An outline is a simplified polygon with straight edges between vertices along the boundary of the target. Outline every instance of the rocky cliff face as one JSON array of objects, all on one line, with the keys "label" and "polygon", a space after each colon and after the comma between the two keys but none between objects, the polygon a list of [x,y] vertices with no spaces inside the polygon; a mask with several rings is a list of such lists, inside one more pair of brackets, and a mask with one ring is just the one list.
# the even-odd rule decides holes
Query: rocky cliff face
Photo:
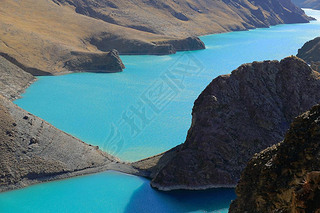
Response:
[{"label": "rocky cliff face", "polygon": [[320,8],[320,4],[319,0],[292,0],[293,3],[302,8],[310,8],[319,10]]},{"label": "rocky cliff face", "polygon": [[307,62],[312,66],[312,68],[318,71],[320,71],[320,37],[318,37],[304,44],[302,48],[298,50],[298,52],[297,56],[301,58]]},{"label": "rocky cliff face", "polygon": [[290,129],[287,133],[283,142],[266,149],[253,157],[248,164],[241,176],[241,180],[237,186],[236,191],[238,198],[230,205],[229,213],[244,213],[242,212],[254,213],[258,212],[265,213],[275,212],[308,213],[320,212],[320,130],[320,105],[317,105],[307,112],[296,118],[291,125]]},{"label": "rocky cliff face", "polygon": [[320,74],[312,69],[303,61],[296,57],[287,57],[280,62],[274,61],[255,62],[251,64],[246,64],[241,66],[229,75],[220,76],[213,80],[201,94],[195,102],[192,114],[192,124],[188,132],[187,139],[174,156],[153,178],[151,185],[159,190],[186,189],[199,189],[217,187],[231,187],[235,186],[240,177],[241,172],[253,154],[281,141],[294,117],[320,102],[320,78]]}]

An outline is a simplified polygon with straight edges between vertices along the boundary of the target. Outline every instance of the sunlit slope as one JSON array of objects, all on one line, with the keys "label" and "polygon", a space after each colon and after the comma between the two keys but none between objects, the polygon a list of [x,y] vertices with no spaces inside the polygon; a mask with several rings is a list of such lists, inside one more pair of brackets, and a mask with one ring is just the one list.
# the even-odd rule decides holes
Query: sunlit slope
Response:
[{"label": "sunlit slope", "polygon": [[188,36],[193,35],[199,35],[246,29],[258,27],[266,27],[277,24],[286,23],[306,22],[307,18],[302,10],[293,5],[290,0],[227,0],[137,0],[52,0],[58,4],[72,8],[78,13],[106,21],[107,22],[142,30],[143,31],[173,36],[182,35]]},{"label": "sunlit slope", "polygon": [[310,8],[319,10],[320,8],[320,1],[318,0],[293,0],[293,4],[294,3],[298,6],[304,8]]},{"label": "sunlit slope", "polygon": [[[114,1],[102,0],[22,0],[18,1],[6,0],[0,0],[1,4],[0,13],[0,54],[12,58],[11,62],[20,63],[27,67],[34,69],[36,74],[56,73],[70,70],[70,66],[76,70],[97,69],[88,65],[98,61],[103,61],[106,56],[104,52],[108,52],[113,49],[117,49],[120,54],[172,54],[179,50],[186,50],[203,49],[204,45],[199,39],[186,37],[236,30],[242,30],[285,23],[303,23],[309,20],[302,10],[293,5],[290,0],[272,0],[268,1],[260,0],[253,1],[249,0],[222,0],[218,1],[206,0],[165,0],[161,1],[155,0],[148,1],[138,0],[118,0]],[[100,66],[107,67],[109,63],[119,65],[117,69],[111,71],[118,71],[122,69],[119,57],[115,57]],[[87,53],[102,53],[92,55]]]},{"label": "sunlit slope", "polygon": [[141,43],[150,43],[151,40],[156,40],[167,39],[165,37],[137,31],[108,23],[78,14],[68,8],[59,6],[51,1],[45,0],[25,0],[21,1],[1,0],[0,15],[0,52],[8,54],[13,57],[21,63],[28,66],[54,73],[63,70],[64,63],[71,57],[71,51],[100,52],[96,46],[90,44],[90,38],[103,34],[110,37],[110,42],[118,42],[120,47],[121,42],[125,41],[129,44],[137,41]]}]

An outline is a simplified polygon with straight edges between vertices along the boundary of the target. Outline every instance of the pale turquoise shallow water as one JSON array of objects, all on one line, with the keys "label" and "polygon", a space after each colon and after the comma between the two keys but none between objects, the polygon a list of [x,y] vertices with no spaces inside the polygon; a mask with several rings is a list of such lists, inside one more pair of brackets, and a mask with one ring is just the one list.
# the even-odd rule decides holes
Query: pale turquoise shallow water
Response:
[{"label": "pale turquoise shallow water", "polygon": [[[21,107],[43,118],[63,130],[76,136],[89,143],[96,145],[113,153],[125,160],[137,160],[166,150],[184,141],[191,119],[191,110],[195,99],[210,81],[218,75],[228,73],[242,63],[251,62],[255,60],[277,59],[296,54],[298,50],[306,41],[320,35],[320,22],[316,21],[309,24],[282,25],[264,29],[260,29],[243,32],[235,32],[201,37],[207,46],[206,50],[187,52],[169,56],[121,56],[127,68],[122,73],[106,74],[80,73],[54,77],[42,77],[26,91],[22,99],[15,101]],[[205,192],[192,192],[162,193],[152,190],[149,186],[149,181],[141,178],[113,172],[106,172],[98,174],[33,186],[28,188],[0,194],[0,212],[149,212],[205,212],[210,211],[227,212],[230,200],[234,198],[233,190],[222,189]],[[134,116],[135,128],[131,129],[122,118],[124,114],[129,117]],[[320,11],[307,10],[308,14],[320,19]],[[141,111],[145,110],[147,118],[138,113],[133,113],[135,107]],[[181,70],[181,65],[194,67],[190,70]],[[176,70],[180,70],[180,75],[176,75]]]}]

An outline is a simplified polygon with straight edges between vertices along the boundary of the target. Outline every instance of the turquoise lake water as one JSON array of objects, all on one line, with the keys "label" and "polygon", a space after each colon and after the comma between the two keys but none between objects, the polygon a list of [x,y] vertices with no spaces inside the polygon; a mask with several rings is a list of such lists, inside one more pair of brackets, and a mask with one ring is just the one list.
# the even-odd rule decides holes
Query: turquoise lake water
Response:
[{"label": "turquoise lake water", "polygon": [[92,212],[97,213],[118,213],[122,212],[129,213],[166,213],[189,212],[205,212],[226,213],[228,205],[234,197],[234,190],[219,189],[199,192],[179,192],[163,193],[153,190],[149,185],[149,181],[142,178],[111,171],[102,173],[42,184],[29,187],[25,189],[12,191],[0,194],[0,213],[11,213],[15,212],[20,213],[44,213],[48,212],[61,213],[63,212],[86,213]]},{"label": "turquoise lake water", "polygon": [[[61,129],[89,143],[96,145],[124,160],[133,161],[162,152],[184,142],[191,120],[191,112],[194,101],[201,92],[216,76],[229,73],[241,64],[254,61],[280,59],[290,55],[296,55],[298,49],[307,41],[320,35],[320,21],[314,21],[308,24],[279,25],[271,28],[204,36],[200,38],[205,42],[207,49],[198,51],[182,52],[168,56],[121,56],[126,68],[123,72],[108,74],[81,73],[50,77],[40,77],[38,81],[28,88],[22,99],[14,101],[17,105],[46,120]],[[200,192],[186,192],[162,193],[152,190],[149,186],[149,181],[141,178],[114,172],[106,172],[98,174],[32,186],[25,189],[0,194],[0,212],[152,212],[226,212],[231,200],[235,197],[233,189],[223,189]],[[320,11],[306,10],[307,14],[320,20]]]},{"label": "turquoise lake water", "polygon": [[[251,62],[255,60],[280,59],[290,55],[296,55],[298,49],[307,41],[320,35],[320,22],[316,21],[309,24],[279,25],[270,28],[205,36],[200,38],[205,42],[207,49],[203,50],[179,53],[167,56],[121,56],[126,68],[123,72],[108,74],[81,73],[58,76],[42,77],[27,90],[22,99],[14,101],[17,105],[46,120],[55,126],[79,138],[88,143],[95,145],[125,160],[134,161],[163,152],[183,142],[191,122],[191,113],[194,101],[211,80],[219,75],[229,73],[243,63]],[[307,10],[308,14],[319,17],[319,11]]]}]

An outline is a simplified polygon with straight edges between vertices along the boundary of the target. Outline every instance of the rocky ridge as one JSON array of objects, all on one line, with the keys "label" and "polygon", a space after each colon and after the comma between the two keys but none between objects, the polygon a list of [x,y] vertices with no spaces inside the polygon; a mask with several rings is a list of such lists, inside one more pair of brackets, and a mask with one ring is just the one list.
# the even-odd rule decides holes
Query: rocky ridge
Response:
[{"label": "rocky ridge", "polygon": [[320,102],[320,94],[313,91],[320,91],[320,74],[312,70],[303,60],[293,56],[280,61],[271,61],[257,62],[242,65],[229,75],[220,76],[213,80],[201,94],[195,102],[192,114],[192,122],[185,143],[178,147],[165,165],[162,165],[160,171],[153,172],[152,187],[162,190],[187,189],[200,189],[218,187],[235,187],[246,164],[254,154],[282,140],[292,121],[295,117],[312,106]]},{"label": "rocky ridge", "polygon": [[241,176],[241,179],[236,188],[237,198],[231,205],[229,211],[231,213],[245,212],[252,213],[258,212],[265,213],[275,212],[308,213],[315,213],[320,212],[320,121],[320,105],[317,105],[307,112],[302,114],[294,120],[289,131],[287,133],[283,142],[268,148],[257,154],[251,159]]},{"label": "rocky ridge", "polygon": [[297,56],[301,58],[311,65],[314,70],[320,71],[320,37],[318,37],[314,39],[305,43],[302,48],[299,49],[298,52]]}]

